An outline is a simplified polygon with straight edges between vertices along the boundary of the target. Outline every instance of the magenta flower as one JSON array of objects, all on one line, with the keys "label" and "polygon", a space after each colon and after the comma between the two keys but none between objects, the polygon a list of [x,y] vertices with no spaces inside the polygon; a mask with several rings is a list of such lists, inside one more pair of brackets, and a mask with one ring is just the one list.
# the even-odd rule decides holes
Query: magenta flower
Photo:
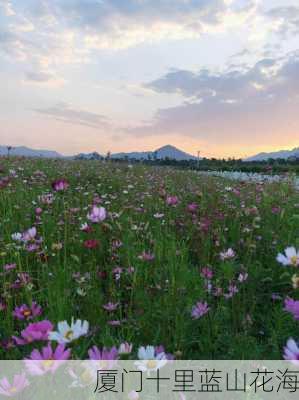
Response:
[{"label": "magenta flower", "polygon": [[14,375],[13,382],[11,385],[6,377],[0,380],[0,394],[7,397],[13,397],[24,390],[28,385],[29,387],[29,382],[26,377],[25,373],[20,373],[22,374],[18,374]]},{"label": "magenta flower", "polygon": [[201,276],[204,278],[208,279],[212,279],[213,275],[213,273],[212,269],[209,268],[209,267],[206,267],[202,268],[201,272]]},{"label": "magenta flower", "polygon": [[16,307],[14,311],[13,312],[13,316],[18,319],[21,320],[27,320],[32,319],[37,316],[41,315],[42,311],[41,307],[35,302],[32,302],[31,308],[25,304],[21,305],[20,307]]},{"label": "magenta flower", "polygon": [[115,347],[113,347],[110,349],[104,347],[101,351],[97,346],[93,346],[88,352],[89,358],[91,360],[117,360],[119,355],[118,349]]},{"label": "magenta flower", "polygon": [[293,299],[289,297],[288,296],[285,300],[284,305],[284,310],[292,314],[295,320],[299,320],[299,301]]},{"label": "magenta flower", "polygon": [[198,204],[197,204],[193,202],[193,203],[188,204],[187,207],[187,211],[191,213],[196,213],[198,209]]},{"label": "magenta flower", "polygon": [[30,353],[30,358],[23,360],[30,374],[35,375],[43,375],[48,372],[54,373],[60,365],[70,358],[71,353],[71,349],[65,349],[65,344],[59,344],[54,351],[49,343],[47,346],[43,347],[41,351],[35,349]]},{"label": "magenta flower", "polygon": [[105,220],[107,216],[106,208],[102,207],[93,206],[91,211],[87,216],[87,217],[91,222],[95,223],[99,223]]},{"label": "magenta flower", "polygon": [[287,344],[284,348],[284,353],[283,357],[285,360],[289,360],[293,361],[294,364],[299,365],[299,349],[297,343],[293,340],[295,339],[290,338],[287,342]]},{"label": "magenta flower", "polygon": [[38,322],[29,324],[25,329],[21,331],[21,338],[20,338],[13,336],[13,338],[15,341],[17,345],[25,345],[31,343],[35,341],[44,341],[48,340],[49,332],[53,331],[53,326],[51,322],[47,320],[45,320]]},{"label": "magenta flower", "polygon": [[3,269],[7,272],[11,271],[12,270],[16,269],[17,265],[14,263],[12,264],[7,264],[3,266]]},{"label": "magenta flower", "polygon": [[84,247],[88,248],[89,249],[94,249],[98,247],[99,247],[100,243],[98,240],[94,239],[89,239],[85,241],[84,242]]},{"label": "magenta flower", "polygon": [[177,196],[167,196],[166,199],[166,204],[170,206],[174,206],[178,204],[179,201]]},{"label": "magenta flower", "polygon": [[198,319],[207,314],[210,309],[207,303],[205,302],[197,302],[193,307],[191,313],[192,319]]},{"label": "magenta flower", "polygon": [[59,179],[52,182],[52,186],[51,184],[53,190],[59,192],[59,191],[63,191],[69,188],[69,184],[66,179]]}]

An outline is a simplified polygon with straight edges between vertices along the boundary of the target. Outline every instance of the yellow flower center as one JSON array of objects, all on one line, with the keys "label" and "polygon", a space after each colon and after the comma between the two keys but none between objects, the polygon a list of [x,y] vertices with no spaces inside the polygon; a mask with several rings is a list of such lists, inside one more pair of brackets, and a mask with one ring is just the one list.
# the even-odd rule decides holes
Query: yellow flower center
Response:
[{"label": "yellow flower center", "polygon": [[54,363],[54,360],[44,360],[42,363],[43,367],[46,369],[48,369],[52,367]]},{"label": "yellow flower center", "polygon": [[291,264],[295,266],[297,265],[298,261],[298,257],[296,256],[292,256],[291,259]]},{"label": "yellow flower center", "polygon": [[150,369],[155,369],[157,366],[157,361],[155,360],[149,360],[147,363],[147,368]]},{"label": "yellow flower center", "polygon": [[24,316],[27,317],[31,315],[31,311],[29,310],[25,310],[23,313]]},{"label": "yellow flower center", "polygon": [[74,333],[72,330],[68,330],[64,335],[64,338],[68,340],[72,340]]},{"label": "yellow flower center", "polygon": [[9,390],[10,393],[16,393],[17,392],[17,388],[14,386],[12,386]]}]

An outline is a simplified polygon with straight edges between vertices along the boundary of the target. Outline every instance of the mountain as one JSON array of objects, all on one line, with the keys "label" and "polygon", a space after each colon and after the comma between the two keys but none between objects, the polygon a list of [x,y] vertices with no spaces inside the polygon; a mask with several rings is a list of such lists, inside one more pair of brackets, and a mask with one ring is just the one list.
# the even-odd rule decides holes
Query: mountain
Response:
[{"label": "mountain", "polygon": [[174,159],[179,161],[184,160],[196,160],[196,157],[180,150],[175,147],[170,145],[166,145],[154,151],[144,152],[119,153],[114,154],[110,157],[115,158],[124,159],[124,158],[140,160],[145,159],[166,159],[164,158]]},{"label": "mountain", "polygon": [[[24,146],[20,146],[18,147],[12,147],[9,153],[12,156],[36,157],[45,158],[62,158],[63,156],[57,152],[56,151],[42,150],[31,149]],[[0,146],[0,156],[6,156],[8,153],[8,147],[6,146]]]},{"label": "mountain", "polygon": [[285,150],[274,152],[266,153],[264,152],[248,158],[244,161],[262,161],[270,159],[284,159],[295,158],[299,158],[299,148],[295,148],[292,150]]},{"label": "mountain", "polygon": [[[166,145],[154,151],[142,152],[118,153],[111,155],[111,158],[118,159],[133,159],[137,160],[158,159],[174,159],[179,161],[184,160],[196,160],[197,158],[192,155],[182,151],[175,147],[170,145]],[[32,149],[22,146],[18,147],[12,147],[9,153],[12,156],[36,157],[47,158],[63,158],[85,160],[101,160],[105,157],[96,152],[88,153],[81,153],[77,155],[68,157],[60,154],[56,151],[42,150],[38,150]],[[8,146],[0,146],[0,156],[6,156],[8,153]]]}]

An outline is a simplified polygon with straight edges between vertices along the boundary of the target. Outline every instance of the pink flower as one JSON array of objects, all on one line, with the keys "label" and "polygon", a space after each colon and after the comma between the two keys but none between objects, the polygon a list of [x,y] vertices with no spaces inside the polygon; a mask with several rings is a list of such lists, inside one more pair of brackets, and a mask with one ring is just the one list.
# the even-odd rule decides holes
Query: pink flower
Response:
[{"label": "pink flower", "polygon": [[42,311],[41,307],[35,302],[32,302],[31,308],[25,304],[21,305],[20,307],[16,307],[14,311],[13,312],[13,316],[18,319],[21,320],[27,320],[32,319],[37,316],[41,315]]},{"label": "pink flower", "polygon": [[102,207],[93,206],[91,211],[87,216],[87,217],[90,221],[94,223],[98,223],[103,221],[106,219],[107,215],[106,209]]},{"label": "pink flower", "polygon": [[121,325],[121,321],[117,320],[110,320],[112,321],[107,321],[107,324],[111,326],[117,327]]},{"label": "pink flower", "polygon": [[177,196],[167,196],[166,199],[166,204],[170,206],[174,206],[178,204],[179,201]]},{"label": "pink flower", "polygon": [[43,375],[48,372],[54,373],[60,365],[70,358],[71,350],[69,349],[66,350],[64,344],[59,344],[54,351],[50,343],[45,347],[43,347],[41,351],[34,349],[31,353],[29,359],[25,359],[24,363],[31,375]]},{"label": "pink flower", "polygon": [[38,215],[42,214],[43,210],[41,209],[43,208],[37,207],[35,210],[36,215]]},{"label": "pink flower", "polygon": [[139,259],[145,261],[149,261],[149,262],[154,260],[155,258],[154,254],[153,254],[149,252],[145,252],[145,251],[140,255],[138,257]]},{"label": "pink flower", "polygon": [[228,288],[228,293],[223,295],[227,299],[231,298],[239,291],[236,285],[232,284],[230,284]]},{"label": "pink flower", "polygon": [[103,308],[107,311],[114,311],[118,308],[119,304],[120,303],[114,303],[110,302],[108,303],[104,305],[103,304]]},{"label": "pink flower", "polygon": [[24,390],[28,385],[29,387],[29,382],[26,377],[25,373],[20,373],[22,374],[18,374],[14,375],[13,382],[11,385],[6,377],[0,380],[0,394],[7,397],[13,397]]},{"label": "pink flower", "polygon": [[124,355],[129,354],[132,352],[133,346],[133,345],[127,342],[123,342],[125,343],[121,343],[119,347],[118,352],[120,355]]},{"label": "pink flower", "polygon": [[110,349],[104,347],[101,351],[97,346],[93,346],[88,352],[89,358],[91,360],[117,360],[119,355],[118,351],[116,347],[113,347]]},{"label": "pink flower", "polygon": [[46,320],[38,322],[29,324],[25,329],[21,331],[21,338],[20,338],[13,336],[13,338],[15,341],[17,345],[25,345],[29,343],[31,343],[35,341],[44,341],[48,340],[49,332],[53,330],[53,326],[51,322],[47,320]]},{"label": "pink flower", "polygon": [[202,268],[201,272],[201,276],[204,278],[208,279],[212,279],[213,275],[213,271],[208,267],[203,267],[205,268]]},{"label": "pink flower", "polygon": [[35,227],[33,227],[29,229],[22,234],[22,241],[26,243],[30,241],[34,240],[37,234],[37,231]]},{"label": "pink flower", "polygon": [[197,302],[193,307],[191,313],[192,318],[194,319],[198,319],[207,314],[210,309],[207,303],[205,302]]},{"label": "pink flower", "polygon": [[285,300],[284,305],[284,310],[292,314],[295,320],[299,320],[299,301],[297,301],[289,297],[288,296]]},{"label": "pink flower", "polygon": [[59,179],[52,182],[52,185],[51,185],[54,191],[63,191],[69,188],[69,184],[66,179]]},{"label": "pink flower", "polygon": [[7,264],[3,266],[3,269],[8,272],[9,271],[16,269],[16,264]]},{"label": "pink flower", "polygon": [[234,258],[236,254],[232,248],[229,248],[229,249],[225,251],[220,253],[220,259],[224,261],[224,260],[228,260]]},{"label": "pink flower", "polygon": [[90,239],[85,241],[84,242],[84,247],[88,248],[89,249],[94,249],[98,247],[99,247],[100,243],[98,240],[94,239]]},{"label": "pink flower", "polygon": [[191,213],[196,213],[198,209],[198,204],[194,203],[191,203],[187,205],[187,211]]}]

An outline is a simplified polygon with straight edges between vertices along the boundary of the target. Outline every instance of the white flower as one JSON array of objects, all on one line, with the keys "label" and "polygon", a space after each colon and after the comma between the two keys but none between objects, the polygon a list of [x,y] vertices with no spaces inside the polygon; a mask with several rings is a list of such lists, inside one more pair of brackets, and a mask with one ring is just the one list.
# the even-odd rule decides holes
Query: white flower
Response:
[{"label": "white flower", "polygon": [[156,354],[154,346],[148,346],[144,347],[140,347],[138,350],[138,357],[140,361],[136,361],[135,364],[138,368],[140,370],[144,372],[147,372],[156,371],[166,365],[168,361],[164,352],[157,354]]},{"label": "white flower", "polygon": [[292,266],[299,266],[299,251],[297,251],[295,247],[287,247],[285,250],[285,254],[279,253],[276,259],[278,262],[285,266],[291,265]]},{"label": "white flower", "polygon": [[220,253],[220,256],[221,260],[225,260],[234,258],[236,254],[235,253],[233,249],[231,248],[230,247],[227,251],[223,252]]},{"label": "white flower", "polygon": [[284,353],[283,357],[285,360],[289,360],[293,363],[297,365],[299,364],[299,349],[297,343],[293,340],[295,339],[289,338],[286,345],[284,348]]},{"label": "white flower", "polygon": [[22,234],[20,233],[13,233],[11,236],[12,240],[17,241],[21,241],[22,239]]},{"label": "white flower", "polygon": [[49,333],[49,340],[56,341],[61,344],[64,343],[69,343],[87,334],[89,328],[89,324],[86,320],[84,321],[79,320],[79,319],[74,322],[74,320],[72,317],[72,321],[70,326],[67,322],[68,321],[62,321],[58,323],[58,329],[57,331],[53,331]]}]

